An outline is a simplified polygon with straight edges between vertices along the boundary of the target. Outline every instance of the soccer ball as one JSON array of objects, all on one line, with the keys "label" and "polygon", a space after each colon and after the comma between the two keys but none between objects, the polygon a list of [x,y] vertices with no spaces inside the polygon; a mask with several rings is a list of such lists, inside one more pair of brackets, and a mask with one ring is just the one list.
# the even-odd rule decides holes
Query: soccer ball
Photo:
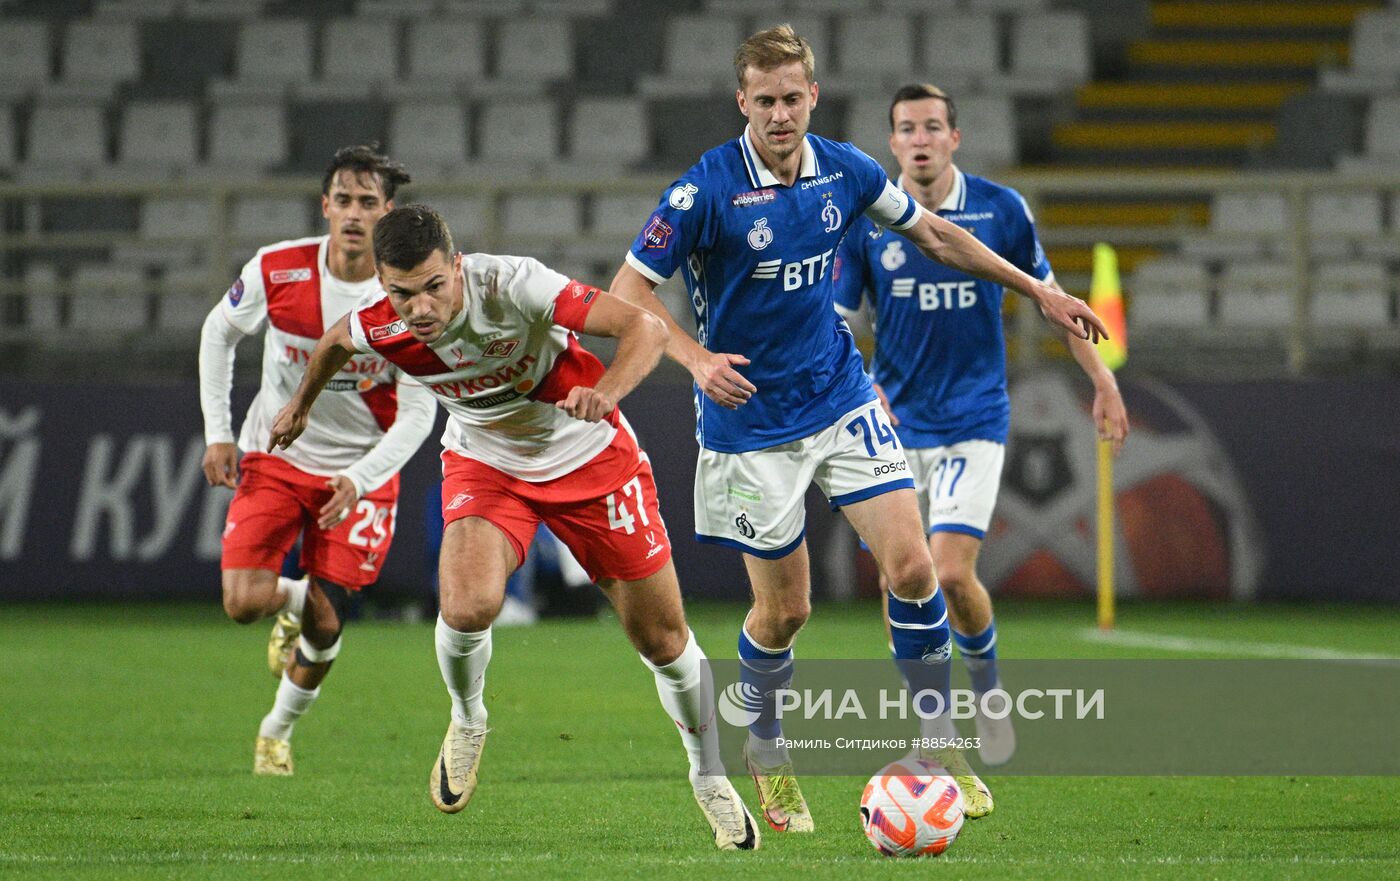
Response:
[{"label": "soccer ball", "polygon": [[865,788],[860,805],[861,822],[867,837],[874,847],[886,856],[898,857],[939,855],[952,845],[964,822],[964,801],[960,790],[953,778],[939,765],[922,759],[909,758],[890,763],[871,778]]}]

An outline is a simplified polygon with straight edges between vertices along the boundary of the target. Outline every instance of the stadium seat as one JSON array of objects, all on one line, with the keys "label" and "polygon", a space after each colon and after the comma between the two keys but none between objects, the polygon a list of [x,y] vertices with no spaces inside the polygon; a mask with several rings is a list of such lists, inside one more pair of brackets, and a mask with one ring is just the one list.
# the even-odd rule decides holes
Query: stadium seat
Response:
[{"label": "stadium seat", "polygon": [[581,98],[574,103],[571,120],[568,155],[573,162],[595,167],[620,169],[644,159],[649,155],[648,120],[645,108],[638,100],[627,98]]},{"label": "stadium seat", "polygon": [[8,174],[12,172],[17,162],[17,140],[14,127],[14,117],[13,110],[9,105],[0,104],[0,174]]},{"label": "stadium seat", "polygon": [[1091,74],[1091,51],[1088,21],[1080,12],[1064,11],[1018,15],[1012,23],[1010,70],[1016,80],[1015,91],[1051,94],[1058,93],[1067,87],[1088,81]]},{"label": "stadium seat", "polygon": [[198,164],[197,129],[198,125],[196,108],[192,103],[169,101],[134,101],[125,106],[117,152],[118,163],[129,168],[147,169],[166,176],[186,172]]},{"label": "stadium seat", "polygon": [[455,248],[467,253],[483,251],[491,220],[491,207],[486,197],[476,196],[441,196],[433,199],[433,207],[443,216],[453,236]]},{"label": "stadium seat", "polygon": [[311,205],[307,198],[292,196],[260,197],[249,196],[240,198],[235,202],[231,227],[232,235],[246,247],[250,244],[258,247],[278,241],[306,237],[313,234]]},{"label": "stadium seat", "polygon": [[924,61],[918,79],[938,85],[957,99],[980,83],[994,79],[1001,73],[1001,52],[997,21],[991,14],[931,14],[924,18]]},{"label": "stadium seat", "polygon": [[1199,261],[1173,257],[1163,257],[1140,264],[1129,280],[1128,289],[1130,299],[1127,317],[1132,328],[1164,328],[1193,329],[1207,326],[1209,319],[1209,278],[1205,265]]},{"label": "stadium seat", "polygon": [[25,98],[38,87],[48,82],[51,74],[49,57],[50,41],[48,22],[38,20],[7,19],[0,29],[0,100],[15,100]]},{"label": "stadium seat", "polygon": [[1293,322],[1293,306],[1296,280],[1290,265],[1285,262],[1275,261],[1249,262],[1227,262],[1221,277],[1219,288],[1219,314],[1221,325],[1246,330],[1277,330],[1289,327]]},{"label": "stadium seat", "polygon": [[48,263],[29,263],[25,268],[22,279],[25,291],[25,327],[34,334],[45,334],[62,330],[62,310],[64,299],[63,291],[66,286],[55,265]]},{"label": "stadium seat", "polygon": [[208,150],[208,165],[217,168],[244,168],[265,169],[283,164],[287,160],[289,141],[287,123],[281,104],[232,104],[215,108],[211,119]]},{"label": "stadium seat", "polygon": [[870,97],[851,100],[847,106],[844,138],[881,163],[888,170],[894,170],[894,164],[888,145],[891,132],[889,121],[889,100],[884,97]]},{"label": "stadium seat", "polygon": [[65,32],[60,79],[45,91],[51,94],[72,97],[108,98],[118,84],[139,80],[141,72],[140,55],[136,23],[127,21],[81,20],[69,24]]},{"label": "stadium seat", "polygon": [[209,88],[212,97],[223,100],[267,99],[281,97],[291,85],[308,82],[312,75],[313,33],[310,21],[293,19],[258,19],[243,22],[240,27],[235,56],[236,75],[233,79],[212,81]]},{"label": "stadium seat", "polygon": [[1378,238],[1382,233],[1382,219],[1383,201],[1379,192],[1370,191],[1314,193],[1309,200],[1307,216],[1310,252],[1314,256],[1343,257],[1351,254],[1357,240]]},{"label": "stadium seat", "polygon": [[116,267],[106,263],[80,265],[73,273],[70,284],[71,296],[68,326],[72,329],[92,333],[141,330],[148,326],[149,295],[144,273],[134,268]]},{"label": "stadium seat", "polygon": [[299,85],[298,95],[305,98],[360,98],[382,84],[395,80],[398,74],[399,38],[399,23],[386,19],[355,19],[342,18],[329,20],[322,31],[320,79],[314,83]]},{"label": "stadium seat", "polygon": [[41,103],[35,106],[30,116],[25,167],[31,169],[65,169],[81,174],[107,163],[107,140],[103,107],[94,103],[57,103]]},{"label": "stadium seat", "polygon": [[520,84],[532,84],[537,88],[547,82],[567,80],[572,76],[575,68],[571,29],[568,21],[561,19],[505,19],[497,31],[495,85],[506,90],[514,89]]},{"label": "stadium seat", "polygon": [[954,155],[955,163],[966,171],[976,174],[989,174],[1016,163],[1020,156],[1011,98],[1002,96],[971,97],[957,101],[957,124],[962,133],[960,147]]},{"label": "stadium seat", "polygon": [[482,80],[485,74],[486,43],[481,25],[478,21],[424,18],[411,21],[407,34],[407,76],[403,81],[386,86],[384,94],[420,100],[427,95],[454,95]]},{"label": "stadium seat", "polygon": [[1313,275],[1310,313],[1313,324],[1320,328],[1350,328],[1367,330],[1383,328],[1391,323],[1390,291],[1384,266],[1372,261],[1345,261],[1319,264]]},{"label": "stadium seat", "polygon": [[558,106],[552,100],[502,100],[487,104],[482,108],[479,121],[479,157],[485,160],[509,161],[525,164],[542,164],[556,160],[561,156]]},{"label": "stadium seat", "polygon": [[142,202],[140,210],[139,231],[142,237],[153,239],[178,239],[197,236],[209,236],[214,230],[213,204],[207,198],[157,196],[147,198]]},{"label": "stadium seat", "polygon": [[468,127],[466,111],[460,101],[429,102],[397,105],[390,114],[388,149],[393,158],[404,163],[416,179],[430,180],[436,177],[448,177],[465,165],[468,159]]},{"label": "stadium seat", "polygon": [[1202,234],[1184,234],[1180,240],[1183,253],[1199,258],[1248,259],[1278,252],[1281,241],[1288,231],[1288,205],[1284,195],[1266,192],[1223,192],[1212,198],[1209,232]]},{"label": "stadium seat", "polygon": [[1360,11],[1353,23],[1351,50],[1349,58],[1351,66],[1358,71],[1379,72],[1400,76],[1400,10],[1388,10],[1371,9]]},{"label": "stadium seat", "polygon": [[681,15],[670,17],[666,22],[663,48],[664,72],[661,76],[643,76],[637,85],[641,94],[653,97],[674,97],[711,94],[715,89],[733,82],[733,60],[736,47],[743,38],[739,18],[710,15]]},{"label": "stadium seat", "polygon": [[845,89],[875,89],[886,90],[908,79],[914,67],[914,46],[912,22],[908,15],[846,15],[837,19],[839,80]]},{"label": "stadium seat", "polygon": [[156,314],[156,325],[163,330],[182,331],[196,336],[222,291],[219,287],[211,288],[211,280],[208,268],[201,266],[171,268],[164,273],[161,279]]},{"label": "stadium seat", "polygon": [[1373,98],[1367,117],[1365,141],[1367,157],[1388,162],[1400,162],[1400,95]]},{"label": "stadium seat", "polygon": [[645,224],[651,213],[656,209],[659,202],[655,194],[600,194],[594,198],[592,215],[591,232],[595,237],[605,237],[613,242],[618,255],[623,253]]},{"label": "stadium seat", "polygon": [[581,227],[579,204],[573,195],[518,195],[508,197],[505,201],[502,217],[502,230],[505,235],[522,239],[522,245],[537,239],[558,239],[578,236]]}]

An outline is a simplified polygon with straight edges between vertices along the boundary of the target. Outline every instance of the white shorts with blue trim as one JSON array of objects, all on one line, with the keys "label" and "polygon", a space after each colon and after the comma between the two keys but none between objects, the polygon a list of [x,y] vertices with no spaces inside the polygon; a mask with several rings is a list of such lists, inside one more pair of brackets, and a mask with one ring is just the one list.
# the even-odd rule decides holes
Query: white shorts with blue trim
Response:
[{"label": "white shorts with blue trim", "polygon": [[732,454],[700,449],[695,484],[695,528],[697,541],[726,545],[763,558],[778,559],[799,547],[805,532],[805,493],[814,480],[835,509],[900,488],[915,488],[908,461],[878,403],[872,402],[847,413],[831,426],[805,438],[760,450]]},{"label": "white shorts with blue trim", "polygon": [[968,440],[945,446],[929,448],[911,448],[906,451],[915,483],[920,508],[928,533],[943,531],[967,534],[982,540],[990,523],[996,502],[1005,454],[1005,445],[987,440]]}]

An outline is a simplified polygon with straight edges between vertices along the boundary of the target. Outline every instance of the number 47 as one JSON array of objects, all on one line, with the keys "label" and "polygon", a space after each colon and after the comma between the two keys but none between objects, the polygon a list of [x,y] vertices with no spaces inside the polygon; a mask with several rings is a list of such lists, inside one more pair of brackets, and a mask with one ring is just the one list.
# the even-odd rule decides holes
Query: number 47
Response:
[{"label": "number 47", "polygon": [[649,521],[639,476],[635,477],[622,487],[621,494],[634,499],[637,517],[634,517],[629,511],[626,501],[619,498],[617,492],[610,494],[607,498],[609,525],[612,530],[623,530],[630,535],[635,533],[635,520],[639,517],[643,526],[649,526]]}]

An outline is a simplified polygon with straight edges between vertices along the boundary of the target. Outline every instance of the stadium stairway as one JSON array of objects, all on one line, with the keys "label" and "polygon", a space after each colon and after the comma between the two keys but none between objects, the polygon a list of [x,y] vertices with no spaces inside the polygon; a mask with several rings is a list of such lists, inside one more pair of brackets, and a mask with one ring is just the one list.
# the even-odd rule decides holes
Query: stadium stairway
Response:
[{"label": "stadium stairway", "polygon": [[[1053,126],[1047,166],[1059,169],[1135,168],[1200,170],[1237,168],[1273,148],[1279,111],[1287,101],[1312,89],[1319,66],[1346,62],[1350,29],[1357,14],[1382,3],[1327,0],[1154,0],[1149,33],[1127,45],[1122,72],[1115,79],[1090,82],[1077,89],[1071,119]],[[1101,227],[1109,240],[1114,226],[1142,226],[1202,230],[1209,220],[1209,207],[1194,194],[1166,202],[1062,201],[1040,206],[1040,222],[1049,228]],[[1074,283],[1082,279],[1092,263],[1088,246],[1047,249],[1058,274]],[[1150,247],[1126,249],[1119,256],[1125,273],[1157,252]]]}]

